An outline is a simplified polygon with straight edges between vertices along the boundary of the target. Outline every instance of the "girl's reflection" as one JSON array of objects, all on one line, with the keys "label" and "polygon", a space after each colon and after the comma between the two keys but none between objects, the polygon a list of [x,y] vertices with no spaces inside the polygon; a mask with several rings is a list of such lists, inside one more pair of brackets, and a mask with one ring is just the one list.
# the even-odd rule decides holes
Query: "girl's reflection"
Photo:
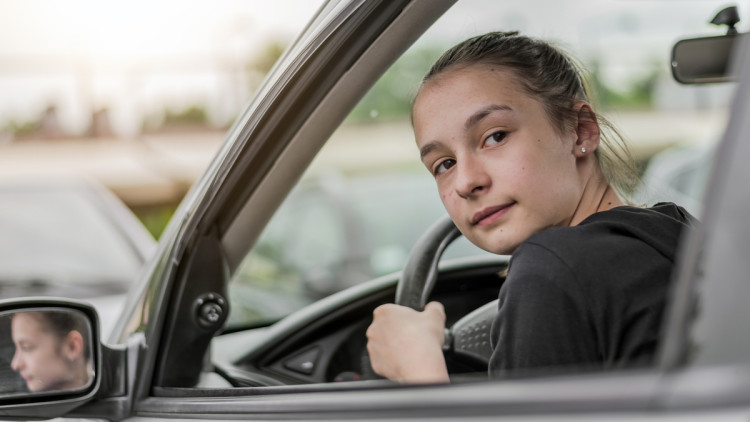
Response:
[{"label": "girl's reflection", "polygon": [[86,386],[89,381],[91,372],[88,322],[81,316],[71,311],[36,311],[18,313],[13,316],[11,325],[13,342],[16,348],[10,367],[20,374],[25,381],[29,390],[35,392],[77,389]]}]

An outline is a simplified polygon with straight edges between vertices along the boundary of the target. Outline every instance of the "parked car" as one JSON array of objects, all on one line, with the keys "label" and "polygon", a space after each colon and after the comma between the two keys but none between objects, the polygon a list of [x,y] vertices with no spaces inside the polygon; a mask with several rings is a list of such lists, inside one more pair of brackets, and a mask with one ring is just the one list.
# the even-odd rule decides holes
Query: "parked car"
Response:
[{"label": "parked car", "polygon": [[[445,352],[454,384],[406,386],[371,377],[364,359],[364,333],[376,305],[392,301],[398,289],[427,294],[418,286],[436,281],[430,297],[444,302],[454,336],[486,336],[487,303],[496,298],[509,259],[503,256],[464,258],[435,267],[440,252],[454,232],[441,223],[416,245],[402,275],[394,273],[354,286],[314,302],[264,327],[225,329],[233,290],[229,285],[278,208],[318,152],[370,87],[423,34],[447,45],[446,33],[465,38],[459,27],[476,34],[488,24],[494,29],[525,27],[527,33],[551,36],[574,32],[580,46],[612,55],[616,70],[602,79],[617,79],[623,66],[635,63],[639,51],[632,42],[645,41],[647,62],[655,56],[676,66],[683,62],[670,58],[668,45],[685,36],[686,18],[700,34],[700,24],[715,12],[701,3],[656,2],[654,7],[642,2],[532,3],[532,14],[520,15],[521,2],[420,0],[343,0],[326,2],[274,68],[244,114],[237,120],[209,169],[189,193],[165,231],[141,281],[132,289],[123,315],[106,344],[102,344],[95,310],[83,303],[34,299],[6,301],[0,304],[0,320],[19,312],[59,310],[83,316],[91,323],[91,370],[88,384],[80,388],[49,393],[0,395],[0,420],[64,417],[147,421],[165,419],[218,420],[553,420],[746,420],[750,411],[748,319],[750,226],[745,222],[750,206],[747,192],[750,122],[750,45],[738,43],[737,84],[726,129],[714,156],[700,228],[686,236],[677,268],[657,364],[643,369],[486,381],[485,369],[459,341]],[[375,162],[371,148],[361,148],[356,155]],[[270,277],[267,281],[283,288],[287,279]],[[373,146],[354,138],[348,144]],[[401,78],[392,78],[399,93]],[[392,172],[392,166],[375,171]],[[402,212],[421,212],[403,207]]]},{"label": "parked car", "polygon": [[0,299],[34,296],[53,296],[88,300],[96,306],[105,333],[112,328],[124,305],[126,293],[135,281],[143,265],[155,250],[156,241],[126,205],[104,187],[92,181],[69,181],[33,182],[0,182],[0,289]]},{"label": "parked car", "polygon": [[643,182],[634,196],[634,200],[638,203],[652,203],[658,200],[678,203],[694,215],[702,214],[702,206],[706,185],[708,181],[709,165],[713,157],[713,148],[708,146],[675,146],[659,153],[650,159],[649,163],[644,172]]}]

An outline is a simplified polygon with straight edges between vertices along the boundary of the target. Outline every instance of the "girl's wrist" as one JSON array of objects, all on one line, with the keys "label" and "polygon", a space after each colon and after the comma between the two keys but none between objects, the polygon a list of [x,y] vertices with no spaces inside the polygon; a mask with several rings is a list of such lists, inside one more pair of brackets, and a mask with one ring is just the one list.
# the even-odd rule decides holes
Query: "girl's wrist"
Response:
[{"label": "girl's wrist", "polygon": [[429,359],[422,359],[419,364],[410,366],[399,380],[400,382],[407,383],[423,383],[427,384],[438,383],[449,383],[450,380],[444,358],[441,351],[440,356]]}]

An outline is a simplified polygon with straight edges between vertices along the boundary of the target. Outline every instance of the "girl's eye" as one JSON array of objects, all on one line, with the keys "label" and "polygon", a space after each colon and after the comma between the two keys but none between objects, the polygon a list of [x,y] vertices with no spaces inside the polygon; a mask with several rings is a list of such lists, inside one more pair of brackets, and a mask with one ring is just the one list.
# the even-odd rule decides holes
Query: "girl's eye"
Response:
[{"label": "girl's eye", "polygon": [[507,132],[503,131],[499,131],[492,134],[484,140],[484,146],[493,146],[499,144],[506,139],[507,135]]},{"label": "girl's eye", "polygon": [[452,159],[446,159],[441,162],[435,167],[434,172],[433,170],[434,175],[438,175],[443,173],[448,170],[455,165],[456,161]]}]

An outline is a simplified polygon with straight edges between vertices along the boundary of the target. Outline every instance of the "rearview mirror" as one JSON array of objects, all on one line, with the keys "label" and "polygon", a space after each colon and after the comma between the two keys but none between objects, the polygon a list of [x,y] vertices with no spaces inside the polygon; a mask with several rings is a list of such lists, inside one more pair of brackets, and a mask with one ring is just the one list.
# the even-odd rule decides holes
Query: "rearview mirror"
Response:
[{"label": "rearview mirror", "polygon": [[737,44],[745,38],[745,34],[729,34],[724,36],[706,37],[680,40],[674,46],[672,51],[671,66],[674,79],[684,84],[700,84],[736,81],[736,75],[733,70],[733,52]]},{"label": "rearview mirror", "polygon": [[86,315],[80,310],[47,307],[8,311],[0,313],[0,397],[22,397],[85,391],[93,383],[94,373],[92,358],[93,342],[91,325]]},{"label": "rearview mirror", "polygon": [[724,8],[717,13],[709,23],[720,26],[727,25],[726,35],[722,36],[704,37],[680,40],[673,46],[671,61],[672,72],[676,81],[685,84],[700,84],[736,81],[733,52],[737,50],[737,45],[745,39],[744,34],[739,34],[735,27],[740,20],[737,6],[730,6]]}]

